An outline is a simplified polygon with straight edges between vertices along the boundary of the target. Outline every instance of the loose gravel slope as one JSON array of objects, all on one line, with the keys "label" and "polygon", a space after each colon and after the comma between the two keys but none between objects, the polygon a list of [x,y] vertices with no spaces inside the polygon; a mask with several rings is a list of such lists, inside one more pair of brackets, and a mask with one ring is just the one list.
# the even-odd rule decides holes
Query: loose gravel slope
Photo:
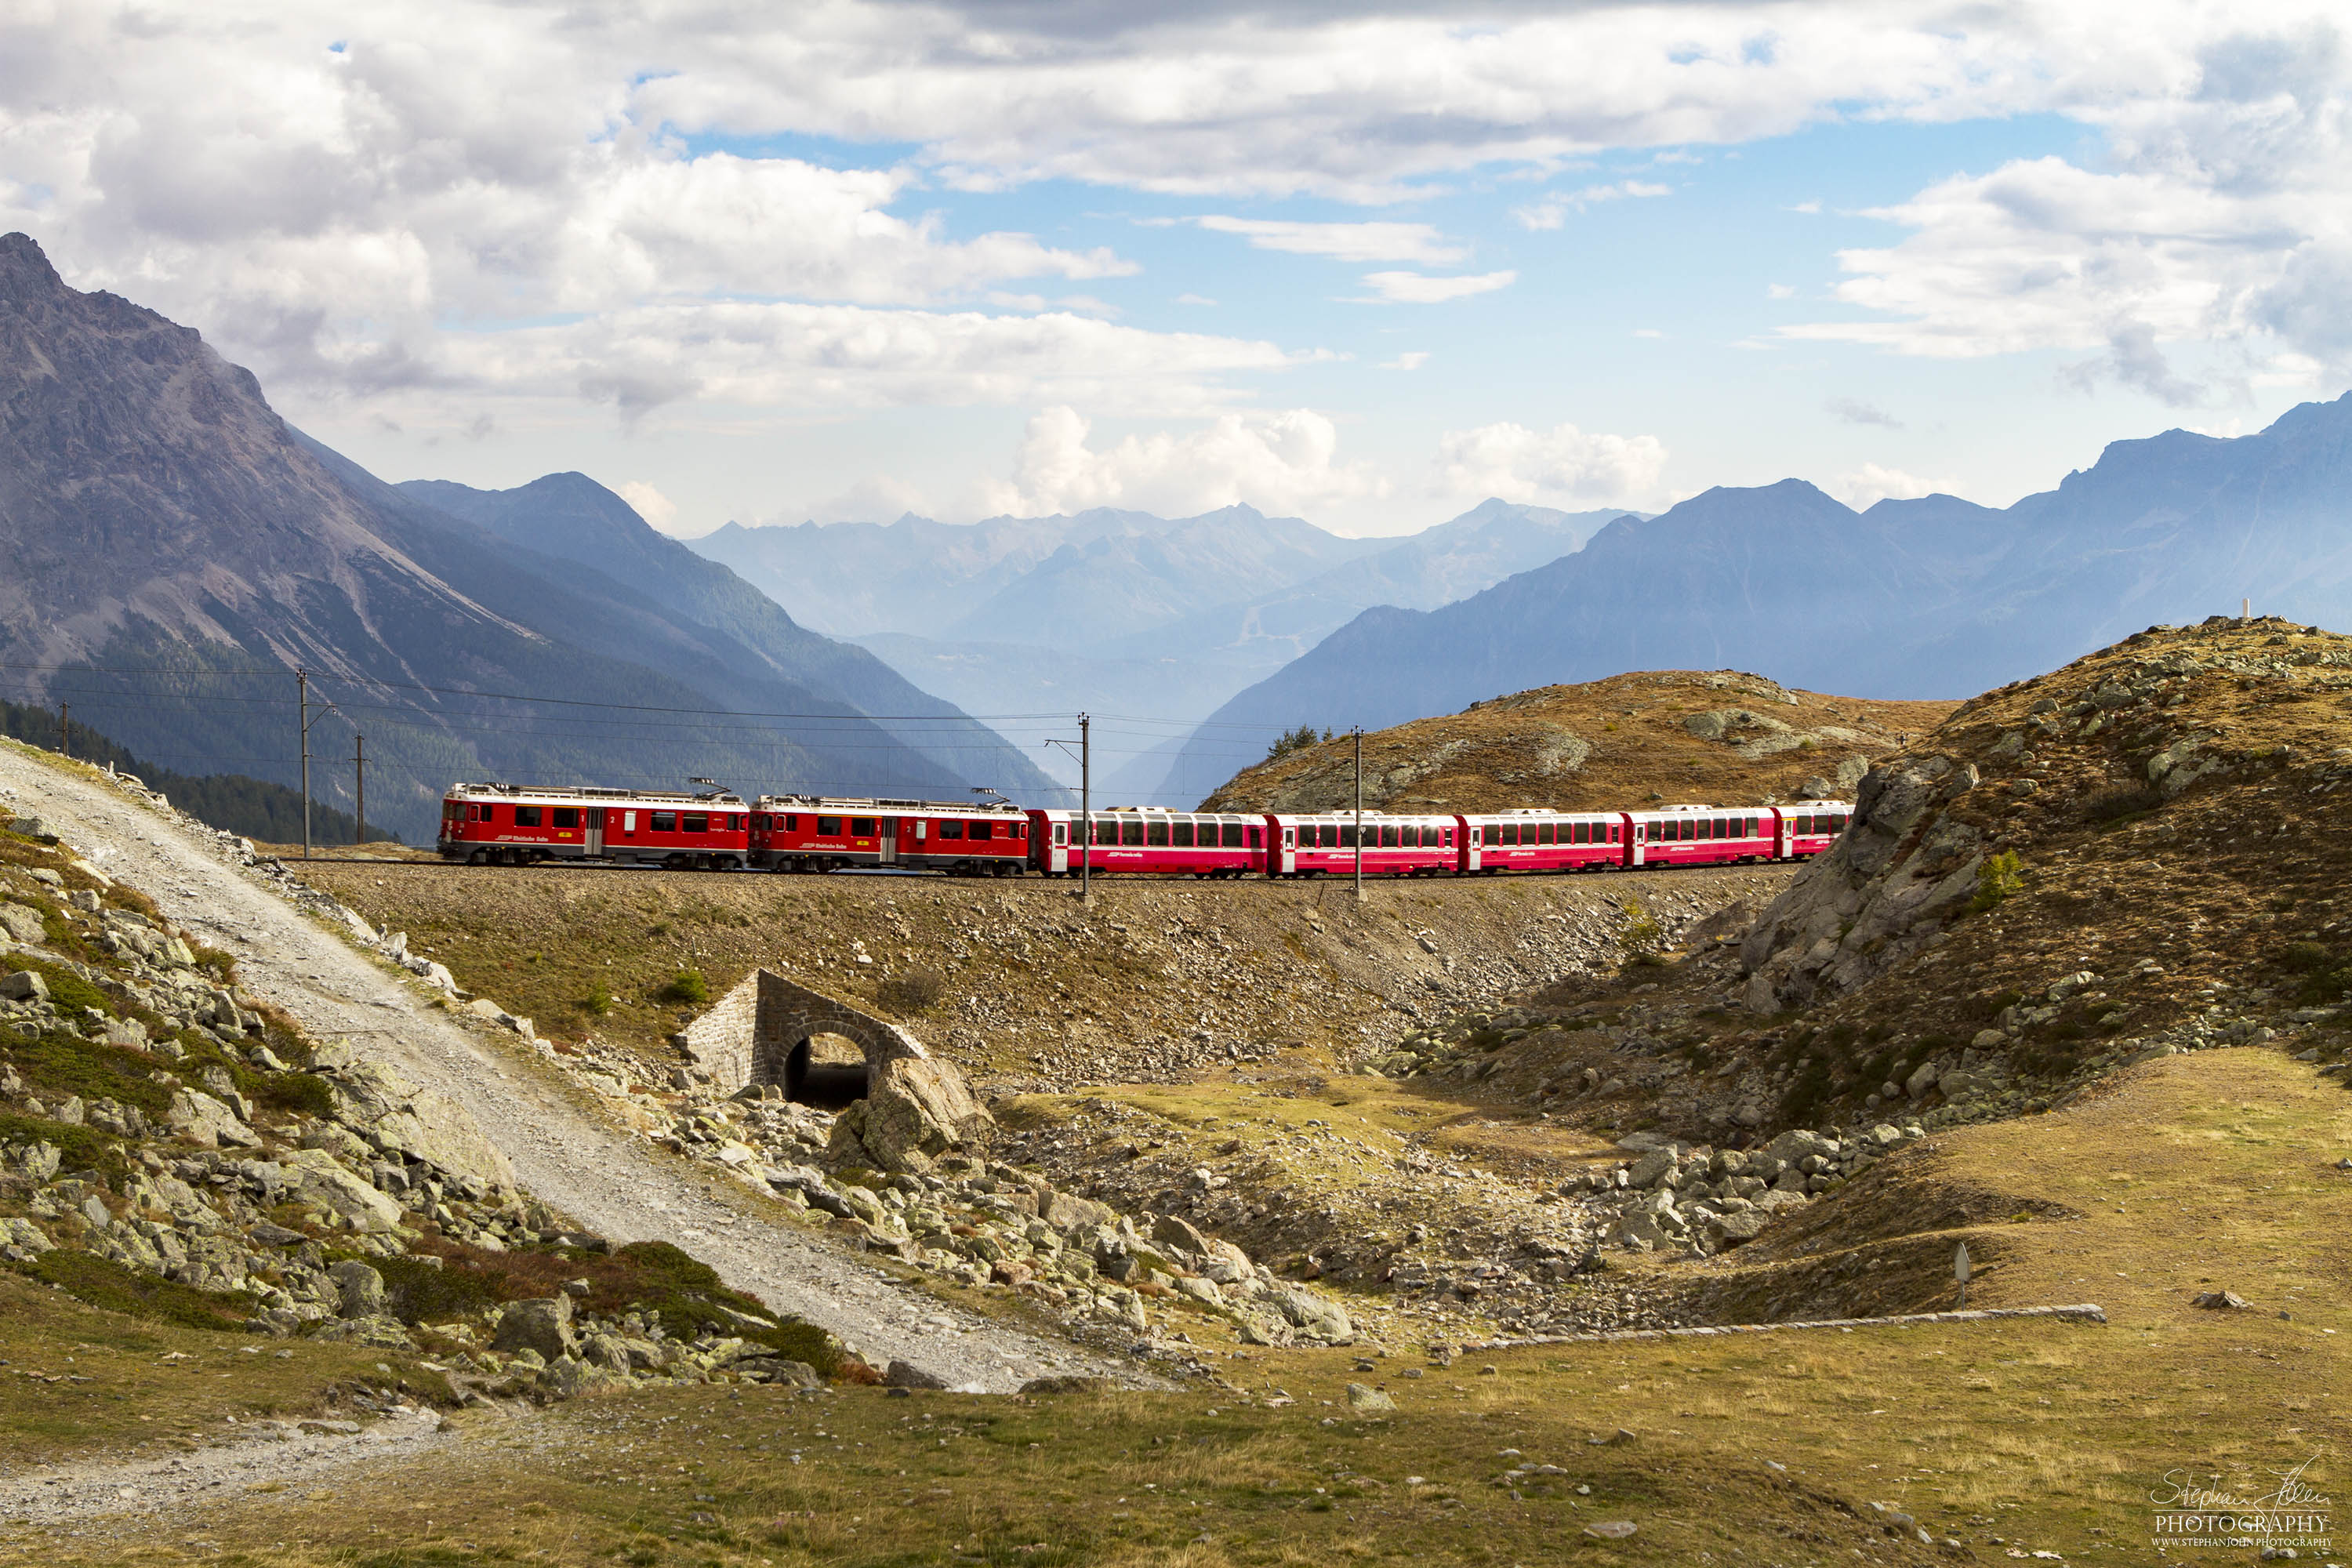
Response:
[{"label": "loose gravel slope", "polygon": [[1069,1345],[1005,1329],[920,1295],[796,1227],[761,1214],[751,1195],[705,1190],[699,1179],[595,1121],[533,1056],[476,1035],[425,1005],[423,990],[319,927],[170,816],[131,799],[112,785],[8,744],[0,745],[0,784],[18,811],[46,816],[66,841],[108,873],[149,893],[167,916],[237,956],[243,984],[322,1037],[339,1037],[465,1107],[510,1161],[527,1191],[617,1242],[656,1238],[678,1243],[716,1268],[730,1285],[829,1330],[873,1361],[905,1358],[957,1385],[1008,1393],[1031,1377],[1084,1373],[1139,1381],[1136,1369]]}]

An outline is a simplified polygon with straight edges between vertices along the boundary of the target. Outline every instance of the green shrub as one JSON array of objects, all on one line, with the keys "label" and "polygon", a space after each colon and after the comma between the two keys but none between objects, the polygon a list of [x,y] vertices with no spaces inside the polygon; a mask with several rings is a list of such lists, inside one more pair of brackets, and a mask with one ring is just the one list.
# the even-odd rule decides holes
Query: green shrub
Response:
[{"label": "green shrub", "polygon": [[307,1073],[255,1073],[256,1088],[247,1092],[261,1102],[289,1111],[318,1119],[332,1117],[335,1107],[331,1086],[326,1079]]},{"label": "green shrub", "polygon": [[2334,956],[2326,947],[2315,942],[2299,941],[2289,945],[2282,953],[2280,961],[2284,968],[2294,973],[2309,973],[2333,967]]},{"label": "green shrub", "polygon": [[134,1270],[85,1252],[61,1247],[20,1268],[24,1272],[96,1307],[127,1315],[202,1330],[247,1330],[251,1307],[241,1298],[212,1293]]},{"label": "green shrub", "polygon": [[67,1172],[94,1169],[110,1175],[120,1174],[127,1166],[120,1150],[120,1138],[88,1125],[64,1123],[0,1110],[0,1144],[17,1144],[46,1142],[60,1149],[60,1169]]},{"label": "green shrub", "polygon": [[583,1010],[591,1016],[600,1018],[608,1015],[613,1007],[614,999],[609,986],[600,979],[593,984],[580,1005]]},{"label": "green shrub", "polygon": [[47,1096],[73,1095],[88,1100],[104,1098],[134,1106],[152,1118],[161,1118],[169,1108],[170,1092],[152,1077],[153,1062],[142,1052],[88,1040],[60,1028],[28,1042],[20,1038],[7,1048],[7,1058],[32,1085]]},{"label": "green shrub", "polygon": [[681,971],[661,989],[659,999],[665,1002],[688,1005],[702,1005],[709,1000],[709,991],[707,980],[698,969],[689,968]]},{"label": "green shrub", "polygon": [[1979,867],[1977,888],[1969,906],[1970,913],[1980,913],[1991,910],[2023,889],[2021,860],[2014,851],[2002,851],[1988,857]]},{"label": "green shrub", "polygon": [[446,1265],[437,1268],[410,1256],[361,1258],[383,1275],[387,1311],[409,1325],[475,1315],[500,1299],[495,1283],[479,1270]]},{"label": "green shrub", "polygon": [[1641,963],[1645,956],[1654,957],[1664,939],[1663,929],[1636,899],[1629,897],[1622,902],[1627,921],[1619,933],[1619,943],[1628,963]]},{"label": "green shrub", "polygon": [[110,1016],[116,1016],[116,1006],[112,1000],[90,983],[60,965],[43,960],[18,957],[11,959],[11,966],[31,970],[41,974],[47,985],[52,1004],[70,1016],[86,1007],[95,1008]]}]

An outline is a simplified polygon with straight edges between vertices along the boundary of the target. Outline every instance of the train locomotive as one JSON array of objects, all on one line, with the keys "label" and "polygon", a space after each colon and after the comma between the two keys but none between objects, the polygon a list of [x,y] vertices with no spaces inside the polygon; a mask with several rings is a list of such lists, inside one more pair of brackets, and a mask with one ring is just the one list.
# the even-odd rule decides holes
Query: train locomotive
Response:
[{"label": "train locomotive", "polygon": [[1158,875],[1215,879],[1354,876],[1384,878],[1543,873],[1802,860],[1825,851],[1849,824],[1852,804],[1822,800],[1782,806],[1718,807],[1696,804],[1629,812],[1566,812],[1533,808],[1477,815],[1361,813],[1361,847],[1356,813],[1217,813],[1125,806],[1087,813],[995,804],[782,795],[745,800],[728,790],[683,793],[461,783],[445,795],[437,849],[445,860],[513,865],[570,860],[690,869],[747,869],[813,873],[878,867],[968,876]]}]

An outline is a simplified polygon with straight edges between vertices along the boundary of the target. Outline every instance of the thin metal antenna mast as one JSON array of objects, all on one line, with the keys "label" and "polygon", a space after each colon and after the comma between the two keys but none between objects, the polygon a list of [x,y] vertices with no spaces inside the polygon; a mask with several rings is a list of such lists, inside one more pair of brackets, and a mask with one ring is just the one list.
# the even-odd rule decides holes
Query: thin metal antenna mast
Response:
[{"label": "thin metal antenna mast", "polygon": [[299,707],[300,773],[303,826],[303,858],[307,860],[311,855],[311,826],[308,739],[310,724],[307,697],[307,669],[298,668],[298,700]]}]

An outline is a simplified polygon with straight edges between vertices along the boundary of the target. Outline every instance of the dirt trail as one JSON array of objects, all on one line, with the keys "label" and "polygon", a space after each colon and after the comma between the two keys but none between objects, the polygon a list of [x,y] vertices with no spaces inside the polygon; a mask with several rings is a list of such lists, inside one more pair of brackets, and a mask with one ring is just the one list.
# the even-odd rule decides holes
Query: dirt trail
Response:
[{"label": "dirt trail", "polygon": [[349,1423],[258,1422],[248,1425],[245,1439],[190,1452],[122,1463],[93,1462],[38,1467],[23,1476],[0,1479],[0,1522],[16,1526],[51,1526],[110,1516],[133,1519],[307,1485],[357,1467],[408,1466],[421,1457],[456,1446],[457,1435],[444,1431],[443,1418],[431,1411],[404,1405],[391,1412],[384,1420],[354,1432],[336,1430]]},{"label": "dirt trail", "polygon": [[728,1284],[829,1330],[877,1363],[901,1357],[961,1387],[1009,1393],[1032,1377],[1084,1373],[1146,1383],[1133,1364],[1003,1327],[919,1293],[798,1228],[759,1214],[755,1201],[663,1160],[584,1113],[554,1074],[526,1049],[470,1033],[447,1016],[425,1007],[423,988],[328,934],[170,816],[128,797],[111,785],[61,771],[14,746],[0,745],[0,787],[14,791],[16,810],[42,815],[77,852],[151,896],[168,917],[236,956],[243,984],[322,1038],[338,1037],[463,1105],[508,1157],[527,1191],[618,1243],[654,1238],[676,1242],[717,1268]]}]

